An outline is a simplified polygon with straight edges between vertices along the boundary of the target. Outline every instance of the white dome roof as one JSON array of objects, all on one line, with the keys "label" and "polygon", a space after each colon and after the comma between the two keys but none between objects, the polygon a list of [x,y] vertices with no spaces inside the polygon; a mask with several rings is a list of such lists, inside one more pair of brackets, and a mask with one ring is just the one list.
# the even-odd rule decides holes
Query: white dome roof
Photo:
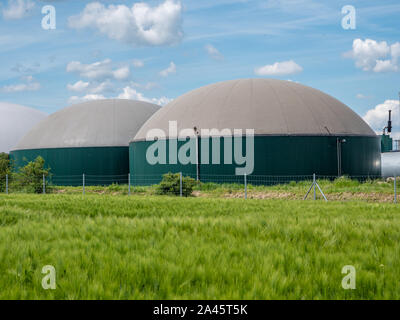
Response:
[{"label": "white dome roof", "polygon": [[240,79],[212,84],[190,92],[174,100],[151,117],[140,130],[133,141],[145,140],[148,131],[157,127],[168,134],[169,121],[177,121],[178,132],[183,129],[230,129],[233,133],[233,129],[255,129],[255,135],[348,135],[376,136],[374,131],[351,109],[336,99],[318,90],[294,82],[270,79]]},{"label": "white dome roof", "polygon": [[130,100],[114,99],[112,100],[97,100],[74,105],[61,110],[49,116],[41,122],[22,138],[15,148],[17,150],[54,148],[89,147],[128,146],[130,139],[132,139],[146,120],[161,107],[144,102]]},{"label": "white dome roof", "polygon": [[8,153],[27,132],[34,126],[46,117],[47,115],[44,113],[34,109],[18,105],[9,103],[0,102],[0,152],[4,152]]}]

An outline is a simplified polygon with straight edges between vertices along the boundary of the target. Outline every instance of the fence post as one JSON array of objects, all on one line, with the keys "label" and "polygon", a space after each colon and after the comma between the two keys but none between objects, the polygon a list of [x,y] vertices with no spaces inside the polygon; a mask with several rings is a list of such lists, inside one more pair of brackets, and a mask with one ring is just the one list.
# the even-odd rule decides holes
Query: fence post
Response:
[{"label": "fence post", "polygon": [[6,194],[8,194],[8,174],[6,174]]},{"label": "fence post", "polygon": [[43,194],[47,193],[46,192],[45,177],[44,173],[43,175]]},{"label": "fence post", "polygon": [[131,195],[131,176],[129,172],[128,177],[128,195]]},{"label": "fence post", "polygon": [[182,191],[183,187],[183,183],[182,179],[183,181],[182,172],[180,172],[180,197],[184,196],[183,195],[183,189]]},{"label": "fence post", "polygon": [[316,200],[316,175],[314,172],[313,177],[314,192],[314,200]]},{"label": "fence post", "polygon": [[247,199],[247,176],[245,172],[244,176],[244,180],[245,192],[245,199]]},{"label": "fence post", "polygon": [[397,178],[395,175],[394,180],[394,203],[397,203],[397,184],[396,182]]},{"label": "fence post", "polygon": [[85,195],[85,174],[83,174],[83,179],[82,181],[83,185],[83,195]]}]

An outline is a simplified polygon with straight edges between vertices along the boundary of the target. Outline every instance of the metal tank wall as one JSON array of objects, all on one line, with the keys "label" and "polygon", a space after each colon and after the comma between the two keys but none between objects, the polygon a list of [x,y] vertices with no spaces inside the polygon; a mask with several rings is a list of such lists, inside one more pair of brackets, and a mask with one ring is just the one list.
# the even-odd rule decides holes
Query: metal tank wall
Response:
[{"label": "metal tank wall", "polygon": [[51,169],[51,174],[54,178],[49,178],[54,185],[64,185],[77,186],[82,185],[83,175],[86,174],[86,185],[106,185],[114,183],[128,183],[129,161],[129,147],[85,147],[83,148],[57,148],[11,151],[10,156],[15,168],[20,168],[26,165],[29,161],[34,161],[39,155],[46,160],[45,166]]},{"label": "metal tank wall", "polygon": [[389,177],[400,176],[400,151],[396,151],[398,152],[394,152],[382,153],[382,176],[386,178]]},{"label": "metal tank wall", "polygon": [[[380,137],[361,136],[254,136],[254,150],[255,154],[253,174],[249,178],[249,183],[262,183],[263,180],[254,176],[295,176],[291,180],[302,179],[301,175],[308,176],[313,174],[329,176],[338,176],[337,138],[347,140],[342,145],[342,174],[353,176],[368,176],[375,177],[381,175],[381,156]],[[146,150],[154,141],[135,141],[130,144],[130,170],[134,184],[142,185],[158,183],[162,174],[170,172],[179,172],[196,177],[196,164],[182,165],[161,164],[151,165],[146,161]],[[224,144],[222,140],[220,146],[221,164],[200,164],[200,180],[207,182],[243,182],[243,177],[234,177],[236,164],[230,165],[223,164]],[[245,154],[245,138],[243,138],[242,148]],[[178,142],[178,148],[185,143],[186,142]],[[151,177],[151,181],[146,181],[146,176]],[[210,155],[212,146],[210,141],[209,145]]]}]

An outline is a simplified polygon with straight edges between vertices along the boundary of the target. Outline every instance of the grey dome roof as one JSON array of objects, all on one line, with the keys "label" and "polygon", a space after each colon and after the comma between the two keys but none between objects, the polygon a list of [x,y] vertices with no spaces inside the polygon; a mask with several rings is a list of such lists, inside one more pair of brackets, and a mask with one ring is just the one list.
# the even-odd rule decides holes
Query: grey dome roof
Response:
[{"label": "grey dome roof", "polygon": [[34,126],[47,116],[46,114],[37,110],[30,108],[10,103],[0,102],[0,152],[4,152],[8,153],[27,132]]},{"label": "grey dome roof", "polygon": [[49,116],[41,122],[22,138],[15,148],[17,150],[52,148],[88,147],[128,146],[130,139],[132,139],[146,120],[161,107],[144,102],[129,100],[115,99],[113,100],[97,100],[74,105],[61,110]]},{"label": "grey dome roof", "polygon": [[151,117],[143,126],[135,137],[134,141],[145,140],[148,130],[155,128],[162,129],[168,135],[169,121],[177,121],[178,130],[195,128],[202,129],[254,129],[256,135],[354,135],[375,136],[374,131],[354,112],[348,107],[336,99],[318,90],[294,82],[270,79],[243,79],[217,83],[194,90],[174,100]]}]

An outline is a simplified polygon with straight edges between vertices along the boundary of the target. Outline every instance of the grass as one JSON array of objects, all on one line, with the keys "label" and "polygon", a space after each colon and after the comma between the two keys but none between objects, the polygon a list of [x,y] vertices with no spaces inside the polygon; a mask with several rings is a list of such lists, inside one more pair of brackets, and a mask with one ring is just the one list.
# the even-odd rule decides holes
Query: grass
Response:
[{"label": "grass", "polygon": [[[89,193],[85,196],[69,194],[32,195],[14,194],[0,197],[0,299],[400,299],[400,269],[397,264],[400,259],[400,210],[395,204],[354,201],[342,202],[223,199],[218,197],[206,198],[181,198],[145,195],[124,196],[107,194],[97,195]],[[42,277],[41,270],[44,265],[53,265],[57,271],[57,290],[43,290],[41,286]],[[346,265],[353,265],[357,271],[357,290],[343,290],[341,268]]]},{"label": "grass", "polygon": [[[369,180],[362,182],[345,178],[340,178],[333,181],[325,180],[318,180],[319,184],[329,200],[361,200],[375,202],[393,202],[394,196],[394,188],[392,180]],[[265,199],[279,199],[302,200],[311,185],[312,181],[304,181],[294,182],[269,186],[253,185],[248,185],[248,198]],[[195,187],[194,195],[198,197],[215,198],[244,198],[244,185],[227,183],[223,184],[209,183],[201,183]],[[112,185],[107,187],[99,186],[86,186],[85,191],[88,194],[123,195],[128,195],[128,185]],[[156,186],[132,186],[131,193],[137,195],[151,196],[156,195]],[[61,187],[53,186],[49,189],[52,193],[77,195],[82,193],[82,187]],[[318,191],[317,197],[322,198]],[[400,188],[400,180],[398,184]]]}]

